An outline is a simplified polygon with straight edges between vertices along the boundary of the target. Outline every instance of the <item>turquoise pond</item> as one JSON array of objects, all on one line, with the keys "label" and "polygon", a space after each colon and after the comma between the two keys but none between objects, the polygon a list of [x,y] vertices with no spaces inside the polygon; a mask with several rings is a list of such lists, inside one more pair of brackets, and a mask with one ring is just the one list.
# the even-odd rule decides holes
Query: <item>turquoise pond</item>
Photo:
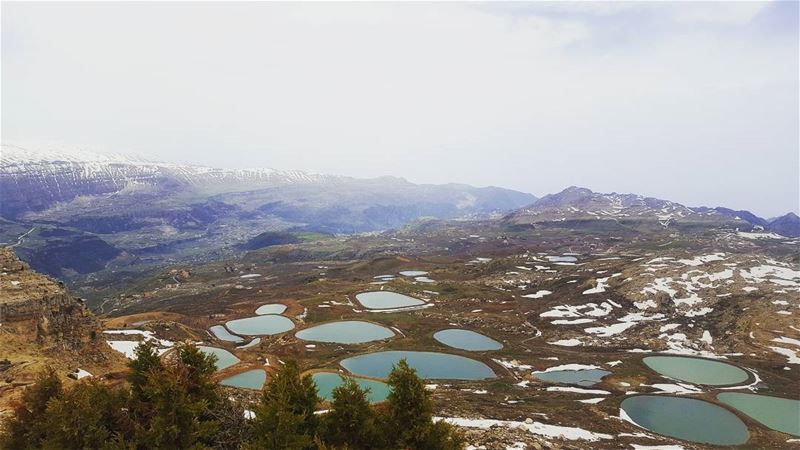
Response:
[{"label": "turquoise pond", "polygon": [[255,314],[259,315],[274,314],[282,314],[287,308],[287,306],[282,304],[266,304],[260,306],[256,309]]},{"label": "turquoise pond", "polygon": [[749,432],[744,422],[731,412],[721,407],[705,401],[691,398],[649,395],[637,395],[623,400],[620,406],[621,410],[635,423],[646,429],[659,434],[698,443],[718,445],[740,445],[746,443],[749,438]]},{"label": "turquoise pond", "polygon": [[421,378],[432,379],[477,380],[495,378],[496,375],[489,366],[479,361],[456,355],[432,352],[404,351],[383,351],[348,358],[340,362],[342,366],[353,374],[376,378],[386,378],[394,365],[405,358],[410,366],[416,369],[417,373]]},{"label": "turquoise pond", "polygon": [[249,343],[235,347],[238,349],[247,349],[259,345],[261,341],[261,338],[257,337],[252,339]]},{"label": "turquoise pond", "polygon": [[738,384],[746,382],[750,377],[748,372],[734,365],[718,361],[698,358],[677,356],[650,356],[644,358],[643,362],[653,370],[664,376],[675,379],[692,383],[721,386]]},{"label": "turquoise pond", "polygon": [[462,329],[446,329],[434,333],[433,338],[442,343],[451,347],[471,351],[486,351],[503,349],[503,345],[497,341],[479,333],[473,331]]},{"label": "turquoise pond", "polygon": [[542,380],[555,383],[570,384],[586,387],[595,385],[600,382],[603,377],[612,372],[598,369],[589,369],[587,370],[566,370],[537,373],[534,374],[535,377]]},{"label": "turquoise pond", "polygon": [[[339,374],[328,372],[320,372],[312,375],[313,379],[317,385],[319,396],[330,402],[333,398],[333,389],[342,384],[344,380]],[[367,396],[368,400],[373,403],[384,401],[388,396],[390,392],[389,386],[383,382],[360,378],[355,377],[355,380],[362,389],[369,389]]]},{"label": "turquoise pond", "polygon": [[227,350],[221,348],[205,346],[198,346],[197,348],[204,353],[213,355],[217,357],[217,363],[216,361],[217,370],[223,370],[241,361],[238,358]]},{"label": "turquoise pond", "polygon": [[233,320],[226,323],[227,328],[235,333],[243,335],[270,335],[279,334],[290,330],[294,328],[294,323],[289,319],[283,316],[277,315],[263,315]]},{"label": "turquoise pond", "polygon": [[265,370],[260,369],[255,369],[240,373],[224,379],[219,382],[225,386],[257,390],[261,390],[267,378]]},{"label": "turquoise pond", "polygon": [[365,307],[369,309],[387,309],[411,307],[420,306],[426,303],[421,300],[402,294],[388,291],[373,291],[361,293],[356,295],[356,299]]},{"label": "turquoise pond", "polygon": [[238,343],[244,342],[244,339],[241,337],[230,333],[224,326],[220,325],[216,325],[209,328],[209,329],[216,338],[229,342]]},{"label": "turquoise pond", "polygon": [[391,338],[395,335],[392,330],[386,327],[368,322],[360,321],[336,321],[322,324],[296,332],[296,336],[300,339],[308,341],[332,343],[355,344]]},{"label": "turquoise pond", "polygon": [[716,395],[719,401],[730,406],[752,418],[756,421],[774,430],[800,437],[800,400],[745,393],[726,392]]}]

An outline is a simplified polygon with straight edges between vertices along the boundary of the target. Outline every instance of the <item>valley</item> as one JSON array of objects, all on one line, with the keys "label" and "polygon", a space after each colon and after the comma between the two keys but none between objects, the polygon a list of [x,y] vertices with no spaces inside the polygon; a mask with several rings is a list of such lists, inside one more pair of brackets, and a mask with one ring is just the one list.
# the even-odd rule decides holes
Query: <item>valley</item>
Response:
[{"label": "valley", "polygon": [[[564,448],[616,448],[635,445],[675,445],[685,449],[704,447],[690,440],[698,431],[677,431],[688,439],[671,439],[641,428],[619,408],[627,398],[702,399],[701,408],[716,406],[742,423],[738,431],[749,447],[788,448],[796,435],[775,431],[720,401],[719,394],[736,391],[798,400],[800,275],[796,238],[772,237],[763,232],[741,232],[723,226],[698,229],[610,229],[600,226],[536,226],[523,229],[506,220],[478,221],[421,221],[395,231],[366,235],[342,236],[271,246],[228,259],[192,266],[176,266],[136,279],[122,291],[97,285],[96,292],[115,296],[104,303],[106,329],[139,329],[169,341],[188,339],[231,352],[240,361],[220,371],[220,380],[255,370],[271,373],[285,358],[298,358],[305,369],[319,373],[345,371],[380,382],[389,363],[405,355],[428,380],[440,418],[466,427],[474,445],[502,449],[519,443]],[[645,359],[659,354],[730,363],[741,375],[728,380],[685,379],[659,375]],[[474,351],[445,344],[436,338],[437,333],[448,329],[470,330],[502,345]],[[290,320],[289,327],[240,329],[229,322],[251,317],[269,317],[263,312]],[[300,338],[315,326],[357,320],[343,325],[334,340]],[[372,305],[364,292],[397,293],[420,303]],[[381,326],[384,332],[365,341],[349,337],[364,330],[360,323]],[[434,352],[421,354],[401,353],[371,363],[382,352]],[[227,325],[226,334],[211,333],[209,329]],[[247,390],[236,395],[253,398]]]}]

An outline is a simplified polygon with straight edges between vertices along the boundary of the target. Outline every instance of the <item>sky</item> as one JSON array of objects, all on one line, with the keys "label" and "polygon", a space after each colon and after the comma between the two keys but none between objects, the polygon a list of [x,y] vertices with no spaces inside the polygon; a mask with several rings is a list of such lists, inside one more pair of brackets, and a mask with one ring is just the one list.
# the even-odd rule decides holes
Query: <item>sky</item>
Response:
[{"label": "sky", "polygon": [[602,192],[632,192],[687,204],[747,209],[767,217],[797,210],[800,194],[798,2],[474,3],[2,3],[2,139],[4,143],[37,142],[136,154],[156,160],[232,168],[265,167],[364,177],[395,175],[420,183],[462,183],[500,186],[542,195],[576,184]]}]

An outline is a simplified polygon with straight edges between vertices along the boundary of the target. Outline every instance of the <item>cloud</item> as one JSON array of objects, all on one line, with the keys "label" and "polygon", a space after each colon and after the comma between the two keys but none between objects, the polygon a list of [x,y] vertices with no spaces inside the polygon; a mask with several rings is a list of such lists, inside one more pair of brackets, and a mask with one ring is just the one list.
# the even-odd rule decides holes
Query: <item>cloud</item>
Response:
[{"label": "cloud", "polygon": [[681,5],[674,6],[670,8],[673,20],[680,22],[693,23],[697,22],[702,23],[746,24],[752,20],[765,8],[770,4],[766,1],[758,1],[720,2],[704,2],[688,3]]},{"label": "cloud", "polygon": [[515,3],[493,4],[427,3],[164,3],[7,4],[3,12],[3,139],[48,140],[132,152],[153,158],[221,166],[268,166],[361,176],[398,175],[420,182],[462,182],[501,185],[541,194],[575,184],[606,190],[633,191],[689,203],[762,208],[769,215],[797,206],[798,43],[796,23],[775,28],[768,19],[786,16],[781,4],[608,3]]}]

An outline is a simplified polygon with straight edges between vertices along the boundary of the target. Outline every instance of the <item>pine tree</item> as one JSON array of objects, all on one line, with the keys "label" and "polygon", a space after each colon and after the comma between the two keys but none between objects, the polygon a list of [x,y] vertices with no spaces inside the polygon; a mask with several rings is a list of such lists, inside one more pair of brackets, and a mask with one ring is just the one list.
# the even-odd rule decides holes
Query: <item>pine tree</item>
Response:
[{"label": "pine tree", "polygon": [[[215,356],[201,353],[193,344],[182,344],[176,348],[176,357],[168,364],[143,363],[141,369],[152,367],[144,373],[144,382],[137,388],[131,387],[140,393],[134,404],[136,418],[140,425],[136,440],[146,448],[187,448],[212,442],[219,425],[214,415],[213,410],[221,400],[217,385],[212,378],[215,371]],[[150,354],[143,351],[149,359]]]},{"label": "pine tree", "polygon": [[135,349],[135,358],[128,363],[130,371],[127,377],[131,385],[131,388],[135,397],[141,396],[141,391],[147,380],[149,373],[153,371],[159,371],[163,369],[163,365],[155,347],[148,341],[142,341]]},{"label": "pine tree", "polygon": [[384,435],[390,439],[394,448],[438,450],[453,450],[463,448],[464,444],[463,438],[456,431],[454,427],[442,422],[433,423],[433,404],[429,393],[413,368],[409,366],[406,360],[402,359],[392,370],[388,379],[388,383],[391,388],[391,392],[388,397],[385,412],[386,416],[384,422]]},{"label": "pine tree", "polygon": [[4,432],[0,437],[0,448],[19,449],[32,447],[43,439],[48,428],[42,420],[49,402],[53,399],[57,399],[63,395],[63,386],[55,371],[52,367],[48,367],[38,375],[35,383],[24,392],[20,401],[14,408],[14,417],[7,421]]},{"label": "pine tree", "polygon": [[295,450],[312,449],[317,432],[318,421],[314,411],[319,400],[316,387],[310,376],[301,377],[299,367],[295,361],[287,361],[285,365],[278,371],[263,393],[261,402],[256,409],[256,417],[253,423],[253,438],[250,444],[253,449]]},{"label": "pine tree", "polygon": [[375,426],[375,414],[367,398],[368,390],[363,390],[353,378],[347,377],[342,384],[333,390],[333,399],[330,411],[325,415],[324,428],[325,442],[334,446],[343,447],[359,450],[377,448],[377,438]]},{"label": "pine tree", "polygon": [[219,402],[221,398],[217,382],[212,379],[217,369],[216,365],[217,356],[205,353],[192,344],[182,344],[176,350],[182,366],[187,369],[186,376],[186,385],[187,393],[198,400],[207,402],[209,406],[213,406]]},{"label": "pine tree", "polygon": [[133,438],[134,424],[125,411],[129,398],[128,390],[110,388],[94,380],[86,380],[78,383],[61,396],[50,401],[46,411],[40,420],[47,428],[41,443],[41,448],[91,448],[95,449],[106,448],[125,448],[133,444],[129,440]]},{"label": "pine tree", "polygon": [[416,448],[415,444],[419,443],[426,430],[430,425],[432,418],[433,405],[429,394],[420,378],[416,375],[416,371],[408,365],[406,360],[402,359],[392,370],[387,381],[392,390],[388,396],[387,411],[388,415],[386,423],[389,427],[389,433],[394,435],[396,443],[403,448]]}]

